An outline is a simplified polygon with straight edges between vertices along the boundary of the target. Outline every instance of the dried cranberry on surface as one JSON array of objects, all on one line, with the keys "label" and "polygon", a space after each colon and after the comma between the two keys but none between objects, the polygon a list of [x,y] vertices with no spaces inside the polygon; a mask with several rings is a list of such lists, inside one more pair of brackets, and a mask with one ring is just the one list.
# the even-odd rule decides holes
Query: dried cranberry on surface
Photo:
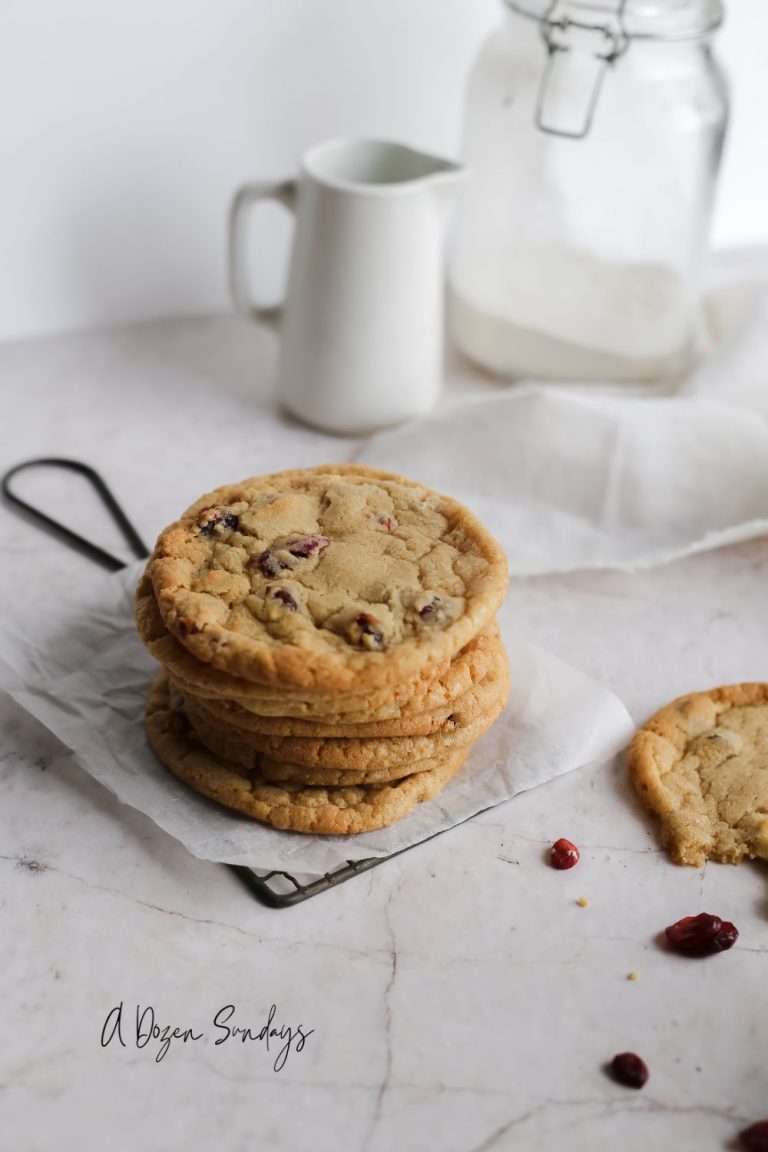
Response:
[{"label": "dried cranberry on surface", "polygon": [[739,1146],[750,1152],[768,1152],[768,1120],[757,1122],[739,1132]]},{"label": "dried cranberry on surface", "polygon": [[618,1083],[628,1087],[641,1087],[648,1082],[648,1067],[645,1060],[640,1060],[639,1056],[631,1052],[619,1052],[610,1063],[610,1073]]},{"label": "dried cranberry on surface", "polygon": [[639,1089],[645,1085],[649,1077],[649,1071],[644,1061],[634,1053],[626,1052],[614,1056],[610,1065],[611,1074],[618,1083],[630,1088]]},{"label": "dried cranberry on surface", "polygon": [[579,862],[580,856],[579,849],[571,842],[564,838],[559,838],[552,846],[550,850],[550,860],[553,867],[559,870],[566,870],[572,868]]},{"label": "dried cranberry on surface", "polygon": [[670,945],[674,950],[687,955],[701,957],[718,953],[730,949],[738,938],[739,932],[732,923],[723,920],[717,916],[705,913],[692,917],[685,917],[665,929],[665,935]]}]

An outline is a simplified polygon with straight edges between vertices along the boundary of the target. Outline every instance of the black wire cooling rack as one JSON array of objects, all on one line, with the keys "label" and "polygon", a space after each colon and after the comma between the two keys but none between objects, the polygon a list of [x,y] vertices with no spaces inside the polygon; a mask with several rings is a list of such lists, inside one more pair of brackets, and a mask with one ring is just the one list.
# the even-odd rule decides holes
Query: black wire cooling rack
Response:
[{"label": "black wire cooling rack", "polygon": [[[19,463],[6,472],[2,479],[2,492],[8,503],[42,530],[57,538],[103,568],[115,572],[127,567],[127,563],[51,517],[34,505],[18,496],[11,488],[12,479],[25,470],[45,468],[62,469],[79,474],[90,483],[119,529],[128,546],[137,559],[144,559],[150,554],[148,549],[103,478],[90,466],[80,461],[55,457],[43,457]],[[276,869],[263,872],[237,865],[226,865],[259,901],[272,908],[290,907],[339,885],[356,876],[388,861],[442,834],[442,830],[387,856],[356,861],[343,861],[338,868],[319,876],[308,876],[301,879],[285,871]]]}]

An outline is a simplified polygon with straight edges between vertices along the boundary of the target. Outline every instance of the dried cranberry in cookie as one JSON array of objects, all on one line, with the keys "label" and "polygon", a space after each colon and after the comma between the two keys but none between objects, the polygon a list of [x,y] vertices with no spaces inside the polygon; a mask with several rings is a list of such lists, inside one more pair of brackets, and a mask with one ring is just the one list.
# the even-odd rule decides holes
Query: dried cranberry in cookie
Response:
[{"label": "dried cranberry in cookie", "polygon": [[298,612],[300,607],[298,596],[296,592],[283,585],[268,585],[264,592],[264,607],[263,618],[267,621],[277,621],[289,614]]},{"label": "dried cranberry in cookie", "polygon": [[291,621],[303,611],[302,590],[296,583],[282,581],[278,583],[261,584],[247,600],[246,603],[253,615],[260,621],[270,624],[283,623],[289,630],[295,626]]},{"label": "dried cranberry in cookie", "polygon": [[328,537],[316,534],[310,535],[294,535],[281,542],[278,546],[284,548],[292,557],[304,559],[328,547],[331,541]]},{"label": "dried cranberry in cookie", "polygon": [[417,598],[417,601],[411,605],[411,609],[420,619],[432,622],[437,623],[443,613],[442,604],[443,602],[441,597],[433,593],[427,593]]},{"label": "dried cranberry in cookie", "polygon": [[326,627],[341,638],[350,648],[371,652],[383,652],[396,638],[397,632],[394,618],[390,609],[385,604],[369,604],[344,608],[332,615],[326,622]]},{"label": "dried cranberry in cookie", "polygon": [[293,566],[293,560],[288,553],[281,554],[279,550],[271,548],[265,550],[257,556],[251,558],[248,566],[250,570],[258,569],[264,577],[278,576],[281,572],[291,570]]},{"label": "dried cranberry in cookie", "polygon": [[463,609],[463,602],[460,598],[441,595],[432,591],[427,591],[413,596],[408,604],[408,615],[413,618],[415,627],[443,627],[460,615]]},{"label": "dried cranberry in cookie", "polygon": [[226,508],[218,507],[207,507],[200,512],[197,519],[197,525],[201,534],[205,536],[220,536],[239,529],[239,516]]},{"label": "dried cranberry in cookie", "polygon": [[266,549],[260,553],[252,555],[249,559],[247,565],[248,572],[258,572],[267,577],[279,575],[281,571],[290,569],[290,565],[281,563],[279,558],[275,554],[272,549]]},{"label": "dried cranberry in cookie", "polygon": [[377,513],[371,513],[370,517],[373,527],[391,533],[398,527],[396,519],[390,514],[381,512]]},{"label": "dried cranberry in cookie", "polygon": [[264,576],[270,577],[278,575],[282,571],[294,570],[297,562],[313,556],[329,546],[330,538],[320,535],[301,535],[297,534],[275,541],[266,549],[259,554],[251,557],[248,563],[249,570],[259,569]]},{"label": "dried cranberry in cookie", "polygon": [[380,621],[374,616],[369,613],[359,613],[350,623],[347,631],[351,642],[369,650],[381,650],[385,644],[385,635]]},{"label": "dried cranberry in cookie", "polygon": [[271,599],[283,605],[287,610],[292,611],[298,610],[298,602],[290,591],[284,587],[269,585],[266,590],[266,596]]}]

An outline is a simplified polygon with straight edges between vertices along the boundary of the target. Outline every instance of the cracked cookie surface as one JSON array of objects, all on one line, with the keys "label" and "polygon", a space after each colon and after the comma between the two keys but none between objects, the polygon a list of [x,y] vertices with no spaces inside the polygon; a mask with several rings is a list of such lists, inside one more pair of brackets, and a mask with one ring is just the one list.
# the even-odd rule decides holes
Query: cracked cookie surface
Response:
[{"label": "cracked cookie surface", "polygon": [[435,797],[461,766],[466,756],[465,748],[452,752],[434,768],[387,783],[349,786],[314,786],[295,781],[271,782],[254,773],[234,767],[215,756],[198,741],[182,710],[171,706],[168,675],[160,671],[149,693],[146,711],[146,729],[150,744],[162,764],[191,788],[217,803],[281,830],[330,835],[348,835],[382,828],[407,815],[417,804]]},{"label": "cracked cookie surface", "polygon": [[162,619],[169,632],[198,659],[226,673],[263,685],[332,693],[358,693],[406,682],[452,658],[494,617],[507,588],[507,565],[503,550],[472,513],[457,502],[402,477],[353,465],[290,471],[220,488],[199,500],[174,524],[161,533],[147,568]]},{"label": "cracked cookie surface", "polygon": [[323,693],[282,689],[260,685],[232,675],[199,660],[169,633],[163,621],[148,577],[144,575],[139,582],[136,597],[136,617],[139,633],[148,650],[169,672],[185,693],[210,702],[210,707],[224,718],[230,710],[237,721],[238,713],[275,718],[272,730],[289,732],[292,720],[336,724],[344,717],[348,724],[394,720],[433,710],[448,704],[485,678],[503,651],[497,624],[492,622],[450,661],[439,662],[422,669],[414,679],[363,693]]},{"label": "cracked cookie surface", "polygon": [[676,863],[701,866],[708,858],[727,863],[737,863],[745,857],[768,857],[768,683],[749,683],[722,687],[681,697],[654,715],[636,734],[629,749],[629,769],[637,792],[646,805],[662,819],[664,845]]}]

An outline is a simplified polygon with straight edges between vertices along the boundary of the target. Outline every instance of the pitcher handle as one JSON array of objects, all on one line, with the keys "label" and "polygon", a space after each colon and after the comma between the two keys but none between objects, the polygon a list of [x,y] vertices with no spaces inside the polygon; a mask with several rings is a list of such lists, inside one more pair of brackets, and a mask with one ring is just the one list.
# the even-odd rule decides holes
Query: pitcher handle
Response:
[{"label": "pitcher handle", "polygon": [[297,184],[295,180],[279,182],[248,183],[239,188],[232,201],[229,220],[229,268],[230,290],[235,308],[246,317],[275,325],[282,313],[282,304],[260,305],[253,300],[245,253],[250,210],[258,201],[271,200],[282,204],[295,213]]}]

